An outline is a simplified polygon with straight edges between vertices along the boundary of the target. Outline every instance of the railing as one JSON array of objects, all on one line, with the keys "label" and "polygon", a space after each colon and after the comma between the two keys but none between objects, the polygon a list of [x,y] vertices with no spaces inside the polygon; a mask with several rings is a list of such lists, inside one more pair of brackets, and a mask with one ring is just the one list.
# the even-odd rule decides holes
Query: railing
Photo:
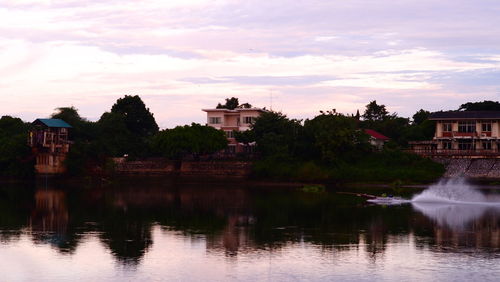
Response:
[{"label": "railing", "polygon": [[500,156],[500,151],[496,149],[480,149],[468,150],[450,149],[452,150],[446,149],[410,149],[406,151],[412,153],[424,156],[481,156]]}]

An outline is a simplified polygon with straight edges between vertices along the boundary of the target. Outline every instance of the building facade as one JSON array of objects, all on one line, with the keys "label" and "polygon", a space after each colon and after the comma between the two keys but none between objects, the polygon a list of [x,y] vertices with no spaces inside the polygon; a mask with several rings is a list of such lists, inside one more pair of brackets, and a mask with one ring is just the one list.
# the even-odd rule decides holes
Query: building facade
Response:
[{"label": "building facade", "polygon": [[250,129],[251,125],[255,120],[258,117],[267,110],[259,108],[237,108],[232,110],[226,109],[201,109],[207,113],[207,125],[215,128],[224,131],[228,139],[228,146],[227,153],[240,153],[253,149],[247,147],[243,144],[237,142],[234,135],[234,131],[245,131]]},{"label": "building facade", "polygon": [[378,150],[382,150],[384,146],[390,139],[382,134],[374,130],[370,129],[364,129],[364,131],[369,137],[369,143]]},{"label": "building facade", "polygon": [[60,174],[65,172],[66,168],[63,161],[65,160],[70,148],[69,133],[71,126],[62,120],[58,119],[37,119],[32,124],[32,128],[29,133],[28,142],[36,159],[35,164],[35,170],[37,174]]},{"label": "building facade", "polygon": [[429,119],[436,122],[435,134],[433,140],[425,141],[410,142],[410,146],[414,152],[424,155],[443,155],[472,157],[495,156],[500,155],[500,111],[451,111],[449,112],[440,112],[432,113]]}]

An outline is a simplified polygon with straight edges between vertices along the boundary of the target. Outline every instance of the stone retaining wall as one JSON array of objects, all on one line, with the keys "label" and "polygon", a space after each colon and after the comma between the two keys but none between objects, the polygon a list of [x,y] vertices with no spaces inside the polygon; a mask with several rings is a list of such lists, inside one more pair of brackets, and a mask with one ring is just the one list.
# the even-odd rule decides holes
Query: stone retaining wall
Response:
[{"label": "stone retaining wall", "polygon": [[500,179],[500,159],[489,158],[479,159],[453,158],[434,158],[433,160],[437,162],[442,163],[446,167],[445,177],[458,177],[481,178]]},{"label": "stone retaining wall", "polygon": [[242,161],[173,161],[161,159],[134,161],[127,161],[123,158],[113,158],[115,173],[122,174],[153,175],[170,175],[210,177],[211,176],[238,177],[246,177],[250,175],[251,171],[252,162]]}]

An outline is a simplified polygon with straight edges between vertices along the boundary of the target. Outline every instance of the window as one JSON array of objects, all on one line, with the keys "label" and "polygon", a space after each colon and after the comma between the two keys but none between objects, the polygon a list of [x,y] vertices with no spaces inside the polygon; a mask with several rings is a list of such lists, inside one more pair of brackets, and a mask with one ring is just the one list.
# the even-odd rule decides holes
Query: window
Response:
[{"label": "window", "polygon": [[460,121],[458,125],[458,131],[464,133],[472,133],[476,132],[476,122],[472,121]]},{"label": "window", "polygon": [[482,141],[482,148],[485,150],[491,150],[492,148],[492,142],[490,141]]},{"label": "window", "polygon": [[225,131],[227,139],[228,138],[235,138],[234,133],[234,131]]},{"label": "window", "polygon": [[471,150],[473,149],[473,145],[472,140],[459,140],[458,142],[458,146],[459,150]]},{"label": "window", "polygon": [[221,117],[209,117],[209,124],[221,124]]},{"label": "window", "polygon": [[254,122],[256,118],[254,117],[250,117],[246,116],[248,117],[244,117],[244,123],[246,124],[250,124]]},{"label": "window", "polygon": [[452,130],[452,124],[450,123],[443,123],[443,132],[451,132]]},{"label": "window", "polygon": [[451,150],[452,148],[452,142],[448,141],[444,141],[446,142],[443,142],[443,149],[447,150]]},{"label": "window", "polygon": [[482,132],[491,132],[491,129],[492,127],[490,122],[486,123],[482,123]]}]

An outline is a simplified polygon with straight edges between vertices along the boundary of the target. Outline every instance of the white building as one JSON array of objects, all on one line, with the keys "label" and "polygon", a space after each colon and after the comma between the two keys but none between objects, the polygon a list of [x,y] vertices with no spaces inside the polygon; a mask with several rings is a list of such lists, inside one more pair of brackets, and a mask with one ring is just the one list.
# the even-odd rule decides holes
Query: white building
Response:
[{"label": "white building", "polygon": [[259,108],[237,108],[233,110],[225,109],[201,109],[207,113],[207,125],[224,131],[228,139],[229,143],[228,151],[231,153],[243,152],[244,148],[243,144],[239,144],[234,137],[234,131],[244,131],[249,130],[251,125],[255,120],[258,117],[267,110]]}]

